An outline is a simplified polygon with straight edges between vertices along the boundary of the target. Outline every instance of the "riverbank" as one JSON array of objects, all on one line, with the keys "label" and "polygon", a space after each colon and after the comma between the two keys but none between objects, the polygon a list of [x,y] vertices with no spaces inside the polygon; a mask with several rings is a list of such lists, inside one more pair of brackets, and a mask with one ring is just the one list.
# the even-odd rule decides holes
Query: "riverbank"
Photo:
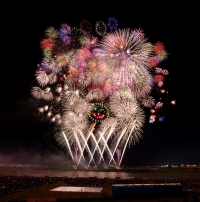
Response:
[{"label": "riverbank", "polygon": [[149,172],[154,173],[200,173],[200,167],[158,167],[143,166],[128,168],[77,168],[53,166],[42,166],[26,165],[10,166],[6,166],[0,165],[0,171],[7,170],[37,170],[43,170],[62,171],[81,171],[104,172],[124,172],[147,173]]}]

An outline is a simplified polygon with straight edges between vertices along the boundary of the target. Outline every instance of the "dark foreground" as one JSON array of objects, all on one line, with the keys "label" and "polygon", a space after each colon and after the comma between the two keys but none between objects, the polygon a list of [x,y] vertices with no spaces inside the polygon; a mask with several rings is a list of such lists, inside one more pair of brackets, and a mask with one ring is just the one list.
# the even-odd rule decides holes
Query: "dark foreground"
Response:
[{"label": "dark foreground", "polygon": [[[119,175],[119,173],[126,173],[119,171],[115,173],[114,177],[106,177],[100,172],[100,177],[98,177],[99,173],[98,171],[91,171],[93,176],[82,177],[76,175],[75,173],[79,172],[79,174],[84,171],[66,171],[64,176],[54,176],[45,175],[44,169],[34,169],[30,172],[17,168],[12,168],[2,169],[1,167],[0,178],[0,202],[7,201],[36,202],[51,202],[55,201],[59,202],[70,201],[91,201],[89,202],[97,201],[101,202],[108,201],[116,201],[120,202],[127,201],[133,201],[137,202],[146,201],[152,202],[153,201],[167,201],[171,202],[176,201],[181,201],[185,202],[194,201],[200,201],[200,172],[177,172],[170,170],[166,171],[161,174],[157,175],[155,171],[149,172],[135,172],[131,171],[134,178],[130,176],[123,178],[123,174]],[[181,183],[182,189],[182,193],[175,193],[171,194],[167,193],[161,195],[156,193],[152,194],[128,195],[121,195],[115,196],[112,192],[112,185],[117,184],[138,184],[173,183]],[[70,192],[51,192],[50,190],[60,186],[73,186],[80,187],[78,186],[91,187],[103,187],[102,191],[98,193]],[[55,174],[55,170],[51,172]],[[31,173],[31,176],[26,174]],[[88,173],[85,170],[84,173]],[[71,173],[74,176],[70,176]],[[164,176],[170,176],[167,178]]]}]

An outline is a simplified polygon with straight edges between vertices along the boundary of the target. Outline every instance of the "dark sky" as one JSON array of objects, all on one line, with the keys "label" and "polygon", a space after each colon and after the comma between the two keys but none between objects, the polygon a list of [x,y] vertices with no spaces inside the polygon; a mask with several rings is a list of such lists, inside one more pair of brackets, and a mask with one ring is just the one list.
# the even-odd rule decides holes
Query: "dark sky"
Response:
[{"label": "dark sky", "polygon": [[62,23],[66,23],[73,27],[79,27],[80,22],[84,19],[90,22],[94,26],[96,21],[101,20],[106,22],[109,17],[113,17],[118,20],[119,28],[142,28],[147,38],[152,42],[162,41],[164,44],[169,55],[168,59],[159,66],[169,70],[172,81],[177,103],[173,110],[169,110],[166,123],[150,125],[145,125],[143,137],[138,144],[127,150],[122,163],[124,165],[157,165],[170,164],[177,165],[189,163],[194,164],[200,164],[199,108],[199,82],[198,69],[199,65],[198,48],[199,41],[198,26],[198,15],[196,9],[196,5],[192,3],[179,4],[175,4],[163,1],[158,3],[147,3],[143,2],[139,3],[134,2],[130,4],[126,1],[108,6],[99,1],[90,4],[66,3],[59,1],[53,4],[49,2],[40,4],[29,1],[25,4],[13,3],[4,7],[6,15],[2,18],[3,22],[2,27],[2,45],[1,86],[0,131],[0,163],[9,162],[45,164],[63,164],[68,161],[68,157],[65,151],[59,148],[51,137],[49,126],[47,122],[37,113],[36,109],[40,102],[32,98],[29,91],[34,83],[34,73],[36,66],[41,60],[41,51],[39,47],[40,40],[45,37],[44,32],[47,27],[52,26],[58,28]]}]

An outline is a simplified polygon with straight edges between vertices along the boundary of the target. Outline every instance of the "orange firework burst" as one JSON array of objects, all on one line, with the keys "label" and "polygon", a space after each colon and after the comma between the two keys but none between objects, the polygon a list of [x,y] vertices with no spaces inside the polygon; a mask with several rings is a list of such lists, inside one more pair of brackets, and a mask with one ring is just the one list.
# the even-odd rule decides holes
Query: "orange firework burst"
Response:
[{"label": "orange firework burst", "polygon": [[108,68],[106,63],[104,62],[106,61],[99,60],[97,63],[97,67],[99,71],[104,72],[106,72],[104,71]]},{"label": "orange firework burst", "polygon": [[154,78],[154,82],[156,83],[165,81],[164,80],[164,76],[162,75],[155,75]]},{"label": "orange firework burst", "polygon": [[80,29],[82,33],[86,35],[91,33],[92,31],[92,25],[86,20],[82,20],[80,24]]},{"label": "orange firework burst", "polygon": [[157,42],[153,47],[153,51],[157,54],[158,54],[162,51],[165,50],[165,47],[162,42]]},{"label": "orange firework burst", "polygon": [[43,39],[40,43],[40,45],[41,49],[46,50],[52,50],[54,46],[54,40],[50,38],[47,38]]},{"label": "orange firework burst", "polygon": [[114,45],[117,47],[121,48],[122,49],[127,45],[126,40],[124,38],[120,37],[119,36],[117,40],[116,40]]},{"label": "orange firework burst", "polygon": [[90,60],[88,63],[88,68],[91,70],[95,68],[96,66],[96,61],[94,60]]}]

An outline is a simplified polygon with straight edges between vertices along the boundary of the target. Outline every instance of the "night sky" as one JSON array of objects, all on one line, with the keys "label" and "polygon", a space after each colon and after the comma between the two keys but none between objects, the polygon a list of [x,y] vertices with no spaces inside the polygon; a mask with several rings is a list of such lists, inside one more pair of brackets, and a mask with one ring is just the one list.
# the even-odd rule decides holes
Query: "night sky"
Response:
[{"label": "night sky", "polygon": [[164,43],[166,50],[169,54],[168,59],[160,64],[160,67],[169,70],[173,88],[172,92],[177,103],[175,107],[167,111],[167,118],[164,123],[154,124],[145,124],[143,137],[140,142],[131,148],[126,150],[122,165],[160,165],[169,164],[174,165],[189,164],[200,164],[200,158],[199,106],[199,62],[198,49],[199,45],[198,24],[198,18],[196,10],[197,5],[185,3],[177,4],[161,1],[157,4],[136,3],[134,2],[130,5],[127,1],[109,6],[100,1],[89,5],[85,4],[71,3],[60,3],[57,1],[51,5],[49,1],[45,4],[37,4],[29,1],[25,4],[16,3],[4,6],[6,15],[2,17],[3,22],[1,29],[3,35],[2,39],[1,68],[1,94],[0,117],[0,163],[45,164],[55,164],[66,165],[69,160],[67,152],[60,149],[52,138],[51,127],[43,116],[38,115],[37,109],[41,101],[33,99],[30,93],[31,87],[35,85],[34,74],[37,64],[41,62],[42,56],[42,52],[39,46],[40,40],[45,37],[44,32],[47,27],[51,26],[58,28],[62,23],[66,23],[73,27],[79,27],[81,20],[85,19],[95,26],[95,22],[99,20],[106,22],[109,17],[113,17],[118,20],[119,28],[141,28],[150,42],[154,43],[161,40]]}]

